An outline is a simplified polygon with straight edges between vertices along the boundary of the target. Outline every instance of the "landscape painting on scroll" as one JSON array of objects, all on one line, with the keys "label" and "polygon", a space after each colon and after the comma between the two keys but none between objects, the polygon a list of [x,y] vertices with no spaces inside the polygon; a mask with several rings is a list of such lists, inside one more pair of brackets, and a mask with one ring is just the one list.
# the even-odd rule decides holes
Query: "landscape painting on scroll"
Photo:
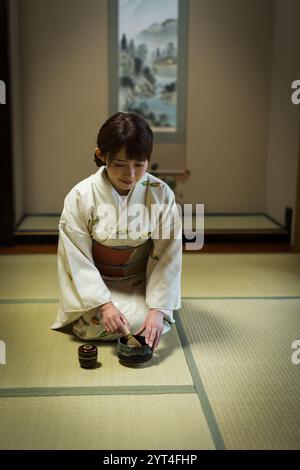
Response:
[{"label": "landscape painting on scroll", "polygon": [[178,0],[119,0],[119,19],[118,30],[119,52],[119,82],[118,107],[121,112],[135,112],[143,116],[156,132],[177,132],[178,53]]}]

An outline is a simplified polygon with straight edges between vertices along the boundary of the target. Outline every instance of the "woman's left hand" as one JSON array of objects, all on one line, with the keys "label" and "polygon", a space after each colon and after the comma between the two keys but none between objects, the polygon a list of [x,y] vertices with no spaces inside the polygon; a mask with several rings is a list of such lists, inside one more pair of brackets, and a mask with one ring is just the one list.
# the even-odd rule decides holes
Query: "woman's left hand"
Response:
[{"label": "woman's left hand", "polygon": [[156,349],[159,343],[163,330],[163,313],[156,309],[150,309],[146,318],[141,328],[134,334],[140,334],[145,330],[145,340],[148,345],[154,350]]}]

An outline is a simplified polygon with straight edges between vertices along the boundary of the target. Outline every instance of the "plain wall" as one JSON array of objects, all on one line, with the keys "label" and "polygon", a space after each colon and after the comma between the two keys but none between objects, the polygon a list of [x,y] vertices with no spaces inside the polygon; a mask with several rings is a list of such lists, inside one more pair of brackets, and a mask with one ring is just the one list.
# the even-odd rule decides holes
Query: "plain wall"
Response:
[{"label": "plain wall", "polygon": [[73,185],[97,170],[93,157],[97,133],[102,122],[107,118],[108,108],[107,43],[107,6],[105,0],[20,0],[20,27],[22,94],[22,109],[24,172],[24,212],[29,213],[57,213],[61,211],[64,197]]},{"label": "plain wall", "polygon": [[297,171],[299,152],[300,105],[294,105],[291,100],[292,89],[291,85],[293,81],[300,78],[300,0],[277,0],[276,7],[274,38],[270,115],[268,158],[266,188],[266,211],[277,220],[283,223],[285,207],[295,208],[296,199]]},{"label": "plain wall", "polygon": [[265,211],[265,190],[267,155],[270,83],[274,4],[273,0],[190,0],[190,7],[188,88],[187,129],[187,166],[192,174],[191,181],[182,188],[187,202],[204,202],[206,212],[246,212]]},{"label": "plain wall", "polygon": [[[273,51],[273,29],[278,27],[279,9],[274,23],[275,0],[189,0],[187,95],[187,123],[186,166],[191,172],[191,179],[179,188],[187,203],[204,203],[206,212],[264,212],[267,208],[280,216],[287,199],[283,195],[279,205],[275,200],[276,209],[270,206],[268,194],[272,172],[268,145],[272,145],[269,135],[274,126],[270,124],[270,111],[274,114],[274,95],[276,91],[272,73],[276,75],[276,65],[271,60],[280,53]],[[93,160],[93,152],[98,128],[108,116],[108,85],[107,0],[19,0],[20,16],[21,95],[24,173],[24,211],[28,213],[57,213],[61,211],[64,197],[73,185],[97,170]],[[291,200],[296,189],[290,186]],[[284,11],[286,2],[281,2]],[[274,47],[279,47],[275,40]]]}]

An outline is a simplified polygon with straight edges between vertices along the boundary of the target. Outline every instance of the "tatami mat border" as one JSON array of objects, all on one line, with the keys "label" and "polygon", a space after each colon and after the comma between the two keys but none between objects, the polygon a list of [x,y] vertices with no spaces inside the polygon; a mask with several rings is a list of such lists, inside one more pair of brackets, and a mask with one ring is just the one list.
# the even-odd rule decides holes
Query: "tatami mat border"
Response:
[{"label": "tatami mat border", "polygon": [[300,296],[229,296],[215,297],[209,296],[211,297],[200,296],[198,297],[195,296],[191,297],[181,297],[182,300],[295,300],[300,299]]},{"label": "tatami mat border", "polygon": [[[179,336],[186,359],[193,381],[194,385],[172,386],[147,386],[95,387],[65,387],[23,388],[12,388],[0,389],[0,398],[15,397],[68,396],[93,395],[130,395],[175,394],[197,393],[201,405],[215,446],[217,450],[225,450],[225,444],[202,381],[196,364],[186,336],[184,328],[180,318],[180,313],[175,312],[176,325]],[[194,296],[192,297],[182,297],[182,300],[263,300],[291,300],[300,299],[300,296],[254,296],[212,297]],[[28,304],[49,303],[57,304],[60,299],[0,299],[0,304],[20,304],[24,303]]]},{"label": "tatami mat border", "polygon": [[59,299],[0,299],[0,304],[40,304],[38,303],[47,304],[55,304],[59,303]]},{"label": "tatami mat border", "polygon": [[176,320],[176,326],[178,333],[187,362],[193,381],[201,406],[215,446],[217,450],[225,450],[225,446],[224,441],[215,417],[206,392],[202,381],[196,364],[185,333],[183,325],[180,318],[180,314],[175,313],[174,316]]},{"label": "tatami mat border", "polygon": [[110,386],[88,387],[56,387],[8,388],[0,389],[0,398],[19,397],[66,396],[105,395],[142,395],[165,394],[184,394],[197,393],[193,385],[179,385],[177,386],[116,386],[118,387]]},{"label": "tatami mat border", "polygon": [[[182,300],[295,300],[300,299],[300,296],[228,296],[216,297],[195,296],[191,297],[181,297]],[[55,304],[59,303],[59,299],[0,299],[0,304],[20,304],[24,303],[25,304],[40,304],[38,303],[47,304],[51,304],[51,303]]]}]

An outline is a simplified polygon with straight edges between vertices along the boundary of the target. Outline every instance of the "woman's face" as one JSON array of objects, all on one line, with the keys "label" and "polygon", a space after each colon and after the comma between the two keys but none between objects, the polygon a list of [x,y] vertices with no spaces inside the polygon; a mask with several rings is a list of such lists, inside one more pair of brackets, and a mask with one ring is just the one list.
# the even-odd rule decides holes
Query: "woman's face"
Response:
[{"label": "woman's face", "polygon": [[[107,166],[107,171],[109,179],[112,184],[119,194],[127,194],[140,178],[142,178],[146,171],[148,167],[148,160],[143,161],[135,160],[127,160],[125,154],[125,148],[123,147],[116,155],[110,165]],[[103,157],[107,162],[107,158]]]}]

